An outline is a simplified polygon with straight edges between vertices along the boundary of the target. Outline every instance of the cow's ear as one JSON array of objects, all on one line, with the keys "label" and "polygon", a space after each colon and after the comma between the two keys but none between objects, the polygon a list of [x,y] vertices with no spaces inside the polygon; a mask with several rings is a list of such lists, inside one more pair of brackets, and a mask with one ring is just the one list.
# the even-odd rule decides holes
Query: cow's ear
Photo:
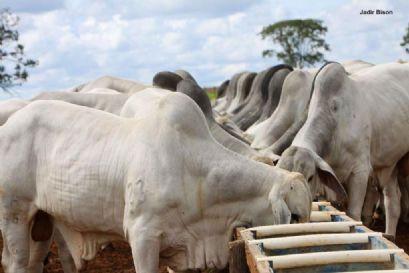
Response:
[{"label": "cow's ear", "polygon": [[163,71],[156,74],[153,79],[153,86],[159,87],[165,89],[173,91],[176,91],[177,86],[179,82],[183,80],[182,77],[175,73],[167,71]]},{"label": "cow's ear", "polygon": [[318,175],[323,184],[325,185],[330,189],[336,194],[337,200],[339,202],[344,203],[346,202],[348,197],[345,189],[340,182],[335,174],[333,170],[322,158],[317,155],[315,155],[316,166]]}]

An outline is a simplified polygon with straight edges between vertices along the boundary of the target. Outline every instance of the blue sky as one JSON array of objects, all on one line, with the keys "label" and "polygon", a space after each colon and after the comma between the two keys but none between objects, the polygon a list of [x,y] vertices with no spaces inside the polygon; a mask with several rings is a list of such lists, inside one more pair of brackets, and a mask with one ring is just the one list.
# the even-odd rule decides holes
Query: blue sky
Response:
[{"label": "blue sky", "polygon": [[[154,0],[150,1],[128,0],[117,1],[89,0],[39,0],[33,1],[1,0],[0,8],[8,7],[19,15],[21,20],[19,27],[22,42],[26,47],[27,54],[31,57],[39,59],[41,65],[31,70],[29,81],[21,87],[15,89],[20,97],[28,98],[41,91],[68,88],[107,74],[149,83],[156,72],[164,70],[186,69],[191,72],[201,85],[206,86],[216,85],[237,72],[245,70],[258,71],[279,62],[273,58],[263,59],[260,52],[272,46],[268,41],[262,41],[258,34],[263,26],[283,19],[304,18],[322,19],[328,28],[327,39],[332,51],[326,54],[326,59],[339,61],[359,59],[375,63],[391,62],[409,57],[399,45],[409,20],[409,2],[405,0],[382,0],[378,1],[362,0],[316,0],[312,1],[290,0],[224,0],[193,1],[189,0]],[[361,9],[379,9],[392,10],[394,14],[386,16],[359,16]],[[2,94],[0,99],[8,98],[8,95]]]}]

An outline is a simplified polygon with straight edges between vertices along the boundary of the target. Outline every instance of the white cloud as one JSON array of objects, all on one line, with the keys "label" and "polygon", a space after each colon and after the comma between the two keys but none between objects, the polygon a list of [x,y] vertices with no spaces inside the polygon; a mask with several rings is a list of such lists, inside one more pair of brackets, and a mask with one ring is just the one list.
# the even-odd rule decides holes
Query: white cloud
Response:
[{"label": "white cloud", "polygon": [[[279,62],[275,59],[262,59],[261,50],[274,46],[268,41],[262,41],[258,34],[264,26],[283,19],[300,18],[315,18],[322,19],[329,29],[327,38],[332,50],[327,57],[332,60],[359,59],[375,62],[395,61],[399,58],[407,58],[399,46],[400,41],[407,23],[408,6],[404,0],[356,1],[333,0],[329,1],[317,1],[312,5],[300,0],[286,1],[282,0],[194,1],[183,0],[129,1],[98,1],[68,0],[64,3],[53,6],[42,5],[42,10],[35,8],[33,4],[26,4],[17,9],[21,18],[20,30],[21,41],[25,44],[28,56],[40,59],[40,66],[31,70],[29,82],[20,89],[28,96],[38,91],[67,88],[106,74],[124,77],[149,83],[155,73],[162,70],[186,69],[192,73],[200,83],[207,86],[217,84],[241,70],[259,71]],[[367,17],[359,15],[360,8],[377,8],[394,9],[394,16],[377,16]],[[13,8],[14,0],[7,3]],[[44,4],[48,0],[41,0]]]},{"label": "white cloud", "polygon": [[64,1],[62,0],[37,0],[33,1],[21,0],[2,0],[0,9],[1,8],[10,8],[15,12],[20,12],[39,13],[47,11],[59,9],[64,7]]}]

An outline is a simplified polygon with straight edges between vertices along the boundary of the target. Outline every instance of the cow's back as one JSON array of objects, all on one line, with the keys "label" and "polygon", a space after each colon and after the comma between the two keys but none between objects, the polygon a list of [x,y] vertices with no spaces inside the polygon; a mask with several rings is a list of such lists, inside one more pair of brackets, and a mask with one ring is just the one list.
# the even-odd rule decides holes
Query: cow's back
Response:
[{"label": "cow's back", "polygon": [[409,66],[398,64],[385,64],[366,69],[352,78],[355,79],[355,85],[362,95],[365,103],[361,106],[366,109],[371,128],[371,151],[373,158],[373,164],[376,166],[380,162],[395,162],[404,155],[409,148],[409,144],[407,140],[409,129]]},{"label": "cow's back", "polygon": [[88,108],[55,101],[41,101],[32,103],[14,115],[0,130],[1,140],[1,149],[3,161],[10,161],[10,165],[4,164],[1,168],[1,183],[14,182],[13,189],[8,189],[33,200],[37,207],[65,221],[75,223],[80,227],[87,228],[98,226],[102,229],[110,229],[118,225],[122,218],[123,183],[126,172],[126,164],[137,144],[129,145],[132,134],[132,126],[127,126],[130,121],[125,121],[111,114]]}]

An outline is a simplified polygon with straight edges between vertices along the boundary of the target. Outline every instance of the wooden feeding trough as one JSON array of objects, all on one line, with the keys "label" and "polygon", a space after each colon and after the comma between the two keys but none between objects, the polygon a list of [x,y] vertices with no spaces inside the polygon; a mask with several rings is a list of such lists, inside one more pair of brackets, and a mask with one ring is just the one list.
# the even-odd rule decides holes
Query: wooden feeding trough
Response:
[{"label": "wooden feeding trough", "polygon": [[233,253],[234,248],[240,241],[244,246],[245,252],[241,254],[245,257],[246,264],[237,260],[240,253],[233,254],[230,263],[230,272],[273,273],[345,272],[386,273],[409,273],[409,256],[401,249],[383,237],[381,233],[374,232],[336,209],[328,202],[313,202],[313,210],[310,223],[254,227],[247,229],[237,229],[236,234],[237,241],[231,243],[231,249]]}]

